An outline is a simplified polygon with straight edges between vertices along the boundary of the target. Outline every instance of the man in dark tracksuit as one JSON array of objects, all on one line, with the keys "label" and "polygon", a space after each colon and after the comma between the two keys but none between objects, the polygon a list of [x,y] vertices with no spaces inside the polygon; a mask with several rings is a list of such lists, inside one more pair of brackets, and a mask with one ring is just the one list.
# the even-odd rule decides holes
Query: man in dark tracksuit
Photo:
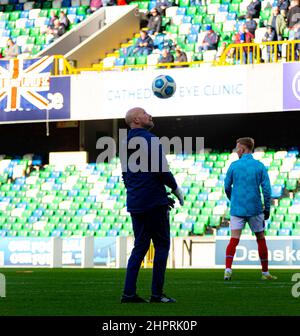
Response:
[{"label": "man in dark tracksuit", "polygon": [[[136,290],[136,284],[139,270],[142,262],[149,248],[151,239],[152,239],[155,250],[152,278],[152,294],[150,298],[150,302],[172,303],[177,300],[167,297],[163,292],[164,279],[167,261],[170,245],[169,200],[165,186],[169,187],[182,205],[184,201],[182,193],[178,187],[174,177],[168,169],[167,162],[158,138],[148,131],[154,126],[152,118],[146,111],[141,108],[133,108],[127,112],[125,120],[130,129],[126,141],[126,150],[122,149],[120,152],[124,182],[127,192],[127,210],[131,214],[134,236],[135,238],[134,247],[128,262],[124,291],[121,299],[121,303],[141,303],[147,301],[137,295]],[[142,153],[136,165],[130,161],[134,152],[129,143],[133,141],[140,141],[143,143],[140,147]],[[155,160],[154,157],[159,159],[157,169],[153,169],[153,164]],[[137,164],[145,168],[137,169]]]}]

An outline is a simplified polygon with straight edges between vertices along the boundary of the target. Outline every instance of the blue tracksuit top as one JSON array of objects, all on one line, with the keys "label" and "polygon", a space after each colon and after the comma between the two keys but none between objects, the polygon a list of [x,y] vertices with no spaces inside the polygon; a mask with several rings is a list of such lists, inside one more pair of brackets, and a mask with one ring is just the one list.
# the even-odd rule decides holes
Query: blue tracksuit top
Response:
[{"label": "blue tracksuit top", "polygon": [[[127,138],[123,144],[120,153],[123,180],[127,191],[127,208],[128,212],[137,213],[148,211],[154,208],[168,204],[167,194],[165,186],[167,186],[173,190],[177,188],[177,184],[173,175],[170,171],[163,172],[161,168],[165,165],[168,166],[166,158],[158,138],[147,130],[142,128],[136,128],[129,131]],[[144,152],[145,148],[148,150],[148,163],[147,167],[148,171],[133,171],[128,163],[132,162],[131,160],[140,148],[141,149],[140,153]],[[128,144],[130,140],[137,140],[137,137],[142,137],[145,141],[146,147],[141,146],[136,149],[129,149]],[[157,167],[156,172],[151,172],[151,148],[153,149],[152,160],[153,162],[153,156],[159,159],[159,164]],[[137,160],[132,160],[139,164],[141,163]],[[124,144],[128,147],[124,151]],[[125,167],[127,171],[123,171]]]},{"label": "blue tracksuit top", "polygon": [[261,187],[264,199],[264,206],[267,211],[270,211],[271,186],[267,170],[263,164],[259,161],[254,159],[251,154],[243,154],[241,158],[231,164],[227,172],[225,180],[225,191],[228,198],[231,202],[230,214],[233,216],[244,217],[260,215],[263,211],[260,186]]}]

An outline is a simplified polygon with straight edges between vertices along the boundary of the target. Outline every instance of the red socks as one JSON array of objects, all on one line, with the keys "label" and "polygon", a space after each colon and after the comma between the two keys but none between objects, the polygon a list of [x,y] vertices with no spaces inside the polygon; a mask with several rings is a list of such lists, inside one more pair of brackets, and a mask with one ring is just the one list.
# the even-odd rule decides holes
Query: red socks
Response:
[{"label": "red socks", "polygon": [[261,239],[257,239],[258,249],[259,256],[261,261],[262,268],[262,272],[267,272],[268,270],[268,251],[265,238]]},{"label": "red socks", "polygon": [[231,238],[226,250],[226,268],[230,268],[231,269],[232,264],[233,260],[236,250],[236,246],[238,245],[239,241],[239,239],[237,238]]}]

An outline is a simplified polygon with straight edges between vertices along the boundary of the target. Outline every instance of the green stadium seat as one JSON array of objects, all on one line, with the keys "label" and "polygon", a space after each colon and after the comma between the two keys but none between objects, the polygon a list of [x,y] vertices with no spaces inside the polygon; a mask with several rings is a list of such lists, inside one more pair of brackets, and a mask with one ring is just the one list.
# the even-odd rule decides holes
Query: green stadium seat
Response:
[{"label": "green stadium seat", "polygon": [[98,237],[105,237],[106,235],[106,230],[100,230],[96,231],[96,232],[95,236]]},{"label": "green stadium seat", "polygon": [[67,224],[67,230],[73,231],[77,230],[78,226],[78,224],[74,223],[71,223]]},{"label": "green stadium seat", "polygon": [[18,237],[28,237],[29,235],[29,230],[24,230],[26,229],[18,231]]},{"label": "green stadium seat", "polygon": [[269,229],[273,229],[277,230],[280,229],[281,225],[281,222],[275,221],[271,222],[269,225]]},{"label": "green stadium seat", "polygon": [[145,56],[140,56],[136,57],[136,64],[139,65],[143,65],[147,64],[147,57]]},{"label": "green stadium seat", "polygon": [[41,231],[39,236],[42,237],[50,237],[51,235],[51,231],[45,230],[43,230]]},{"label": "green stadium seat", "polygon": [[300,229],[293,229],[292,232],[292,236],[300,236]]},{"label": "green stadium seat", "polygon": [[7,234],[7,236],[12,237],[16,237],[18,234],[19,233],[15,230],[9,230]]},{"label": "green stadium seat", "polygon": [[205,231],[205,225],[202,223],[195,223],[193,228],[193,232],[194,234],[198,234],[203,235]]},{"label": "green stadium seat", "polygon": [[281,224],[281,228],[292,229],[293,229],[293,225],[294,226],[293,222],[290,222],[286,221]]},{"label": "green stadium seat", "polygon": [[191,0],[179,0],[179,7],[189,7],[190,1]]},{"label": "green stadium seat", "polygon": [[42,7],[44,9],[51,9],[52,7],[52,2],[50,1],[45,1],[47,2],[43,2]]},{"label": "green stadium seat", "polygon": [[39,13],[39,17],[48,17],[49,15],[49,11],[46,9],[42,9]]},{"label": "green stadium seat", "polygon": [[277,230],[273,229],[269,229],[267,230],[266,231],[266,235],[269,236],[277,236]]},{"label": "green stadium seat", "polygon": [[9,4],[5,6],[5,11],[8,12],[13,12],[14,8],[14,5],[11,5]]}]

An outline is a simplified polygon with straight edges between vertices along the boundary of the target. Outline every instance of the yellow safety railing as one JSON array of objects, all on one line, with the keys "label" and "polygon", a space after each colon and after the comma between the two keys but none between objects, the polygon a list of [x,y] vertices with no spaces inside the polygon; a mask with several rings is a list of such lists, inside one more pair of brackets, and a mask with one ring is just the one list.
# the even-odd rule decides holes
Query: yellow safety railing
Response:
[{"label": "yellow safety railing", "polygon": [[63,76],[67,75],[71,75],[76,73],[75,70],[65,58],[63,55],[55,55],[54,58],[54,62],[53,66],[52,75],[55,76],[63,75]]},{"label": "yellow safety railing", "polygon": [[205,63],[209,63],[215,66],[219,66],[241,64],[252,64],[284,62],[291,62],[300,61],[300,40],[285,40],[283,41],[255,43],[229,44],[218,59],[210,62],[199,61],[176,63],[171,63],[151,65],[143,64],[104,67],[102,63],[96,64],[88,68],[75,68],[70,63],[63,55],[55,55],[54,58],[53,68],[51,74],[53,76],[57,76],[74,75],[90,71],[96,72],[109,71],[129,71],[149,69],[170,69],[188,67],[198,67]]},{"label": "yellow safety railing", "polygon": [[282,61],[287,62],[292,62],[299,61],[299,57],[297,54],[296,50],[299,44],[299,53],[300,51],[300,40],[282,40],[284,41],[279,41],[255,43],[229,44],[224,51],[215,65],[224,65],[247,64],[274,63]]},{"label": "yellow safety railing", "polygon": [[129,71],[139,70],[150,69],[171,69],[176,68],[189,67],[193,66],[194,67],[198,66],[204,62],[202,61],[193,61],[195,62],[190,62],[170,63],[158,64],[154,65],[142,64],[127,65],[119,66],[115,65],[110,67],[104,67],[103,64],[99,63],[100,64],[94,64],[92,68],[73,68],[72,71],[73,74],[78,74],[85,71],[122,71],[120,72]]}]

